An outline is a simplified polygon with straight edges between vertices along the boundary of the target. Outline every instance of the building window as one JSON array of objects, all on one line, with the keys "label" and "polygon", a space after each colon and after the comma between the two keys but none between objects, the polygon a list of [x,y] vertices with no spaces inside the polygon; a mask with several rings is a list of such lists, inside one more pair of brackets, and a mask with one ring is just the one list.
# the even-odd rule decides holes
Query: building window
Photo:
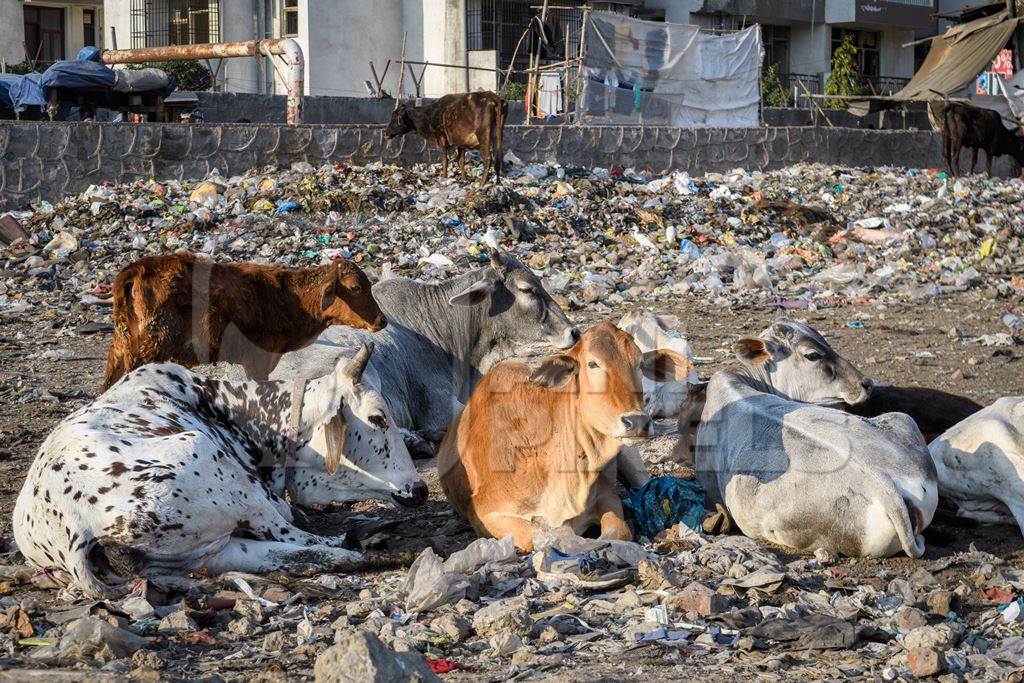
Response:
[{"label": "building window", "polygon": [[[540,10],[533,6],[541,3],[525,0],[467,0],[466,5],[467,50],[496,50],[498,54],[498,69],[507,69],[515,54],[515,68],[527,69],[530,51],[538,46],[538,30],[523,40],[516,54],[516,46],[534,16],[540,16]],[[572,58],[578,53],[582,22],[582,7],[586,4],[585,0],[560,0],[555,8],[549,9],[544,27],[547,43],[540,51],[540,65],[564,60],[566,26],[569,28],[569,53]],[[526,74],[514,74],[511,80],[525,83]]]},{"label": "building window", "polygon": [[83,10],[83,46],[96,46],[95,10],[89,9]]},{"label": "building window", "polygon": [[762,38],[765,55],[763,61],[764,69],[776,64],[778,74],[784,74],[789,72],[789,60],[790,26],[763,24],[762,29]]},{"label": "building window", "polygon": [[45,68],[54,62],[65,59],[65,16],[64,9],[45,7],[25,6],[23,10],[26,56],[28,61],[36,65],[36,69]]},{"label": "building window", "polygon": [[879,32],[842,28],[832,28],[831,53],[834,54],[847,35],[851,35],[857,51],[856,57],[859,73],[866,81],[877,81],[880,74],[880,36]]},{"label": "building window", "polygon": [[133,48],[154,47],[219,42],[219,0],[131,0],[131,40]]},{"label": "building window", "polygon": [[282,15],[282,21],[281,36],[297,36],[299,32],[299,15],[298,0],[283,0]]}]

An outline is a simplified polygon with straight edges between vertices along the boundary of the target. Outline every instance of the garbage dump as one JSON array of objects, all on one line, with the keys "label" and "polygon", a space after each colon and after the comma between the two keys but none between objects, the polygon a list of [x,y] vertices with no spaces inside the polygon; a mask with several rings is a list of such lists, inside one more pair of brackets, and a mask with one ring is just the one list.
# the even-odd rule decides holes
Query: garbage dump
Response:
[{"label": "garbage dump", "polygon": [[[693,473],[668,454],[675,437],[654,439],[641,449],[656,474],[672,475],[635,493],[633,542],[583,538],[564,529],[538,531],[532,553],[516,553],[510,539],[478,539],[453,513],[432,478],[430,503],[412,513],[383,502],[361,501],[303,511],[304,523],[351,534],[366,562],[352,571],[174,576],[139,578],[109,600],[88,600],[66,588],[62,577],[25,566],[11,539],[9,511],[34,453],[55,423],[96,396],[111,328],[111,282],[120,268],[143,256],[185,249],[217,259],[307,266],[346,256],[379,279],[400,276],[437,282],[486,263],[485,248],[500,245],[542,275],[546,287],[576,321],[618,320],[639,307],[676,317],[665,333],[695,358],[702,378],[726,361],[732,321],[782,312],[828,320],[865,367],[914,384],[925,371],[965,385],[980,375],[1005,394],[1020,386],[1019,350],[1024,282],[1024,182],[975,176],[953,179],[932,170],[798,165],[774,172],[656,173],[646,170],[514,165],[502,185],[484,188],[436,177],[436,168],[383,165],[314,167],[301,161],[286,169],[257,169],[243,176],[98,185],[76,195],[0,215],[0,324],[9,332],[0,343],[0,489],[6,513],[0,520],[0,665],[8,670],[45,668],[116,677],[237,679],[255,676],[340,680],[506,679],[554,676],[592,680],[683,676],[902,679],[937,676],[945,681],[1003,679],[1024,669],[1024,546],[1015,528],[994,532],[966,525],[950,512],[925,533],[929,549],[923,559],[860,560],[763,546],[723,524],[702,525],[693,513],[704,494],[688,486]],[[895,338],[906,348],[897,367],[873,347]],[[900,322],[886,312],[902,305],[922,311],[913,322]],[[958,377],[941,361],[954,356]]]}]

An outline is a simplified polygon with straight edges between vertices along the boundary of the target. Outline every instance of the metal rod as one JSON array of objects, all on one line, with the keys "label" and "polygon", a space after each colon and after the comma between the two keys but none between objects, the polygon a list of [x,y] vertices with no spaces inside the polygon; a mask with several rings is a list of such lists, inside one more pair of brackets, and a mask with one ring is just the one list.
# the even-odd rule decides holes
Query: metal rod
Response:
[{"label": "metal rod", "polygon": [[302,123],[304,82],[304,57],[300,46],[293,38],[241,41],[226,43],[213,43],[119,50],[108,50],[101,53],[101,61],[107,64],[140,63],[159,61],[187,61],[217,59],[236,57],[253,57],[262,55],[281,58],[287,68],[285,82],[287,93],[287,121],[291,124]]}]

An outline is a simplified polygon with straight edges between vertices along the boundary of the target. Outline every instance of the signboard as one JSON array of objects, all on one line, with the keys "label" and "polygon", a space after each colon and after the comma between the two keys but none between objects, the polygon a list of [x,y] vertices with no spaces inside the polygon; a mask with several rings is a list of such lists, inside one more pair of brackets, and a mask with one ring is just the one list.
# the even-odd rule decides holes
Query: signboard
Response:
[{"label": "signboard", "polygon": [[989,69],[978,76],[976,83],[976,94],[996,95],[1000,94],[996,80],[993,76],[997,74],[1005,79],[1010,79],[1013,75],[1013,69],[1012,50],[1004,49],[1000,51],[992,62]]},{"label": "signboard", "polygon": [[932,4],[912,4],[887,0],[858,0],[855,4],[855,22],[867,23],[904,28],[915,28],[924,29],[934,27],[935,21],[931,15],[934,10]]}]

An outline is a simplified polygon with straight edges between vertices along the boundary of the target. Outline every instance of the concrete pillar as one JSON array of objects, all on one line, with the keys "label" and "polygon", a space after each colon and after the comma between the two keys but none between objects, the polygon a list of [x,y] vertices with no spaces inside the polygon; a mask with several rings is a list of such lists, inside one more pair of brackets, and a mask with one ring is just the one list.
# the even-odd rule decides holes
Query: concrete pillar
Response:
[{"label": "concrete pillar", "polygon": [[8,65],[19,63],[25,60],[24,47],[24,20],[21,0],[0,0],[0,56]]}]

